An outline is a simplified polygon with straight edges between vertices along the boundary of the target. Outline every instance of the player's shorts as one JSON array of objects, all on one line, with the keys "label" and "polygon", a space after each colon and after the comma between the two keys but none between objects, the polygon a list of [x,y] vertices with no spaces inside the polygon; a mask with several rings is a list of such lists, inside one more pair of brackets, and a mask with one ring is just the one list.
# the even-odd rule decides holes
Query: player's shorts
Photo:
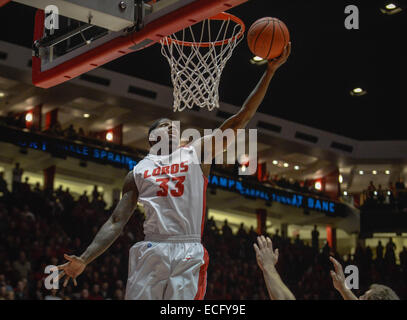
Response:
[{"label": "player's shorts", "polygon": [[206,285],[207,271],[209,260],[208,253],[201,243],[200,236],[159,236],[146,236],[145,241],[139,242],[131,247],[129,255],[129,273],[127,282],[125,300],[202,300],[206,292]]}]

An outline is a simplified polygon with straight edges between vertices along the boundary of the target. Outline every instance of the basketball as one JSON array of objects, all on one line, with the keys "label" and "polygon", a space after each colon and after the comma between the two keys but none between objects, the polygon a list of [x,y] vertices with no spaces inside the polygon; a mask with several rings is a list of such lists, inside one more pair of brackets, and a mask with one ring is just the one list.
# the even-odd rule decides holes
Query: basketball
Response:
[{"label": "basketball", "polygon": [[281,55],[285,46],[290,42],[290,37],[288,29],[284,23],[277,18],[265,17],[254,22],[249,29],[247,39],[249,48],[253,54],[267,60],[275,58]]}]

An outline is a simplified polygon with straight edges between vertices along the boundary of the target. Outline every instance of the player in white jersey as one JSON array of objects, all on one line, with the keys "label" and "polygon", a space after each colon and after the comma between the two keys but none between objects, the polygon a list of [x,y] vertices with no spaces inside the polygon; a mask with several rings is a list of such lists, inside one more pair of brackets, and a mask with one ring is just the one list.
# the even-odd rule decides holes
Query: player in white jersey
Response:
[{"label": "player in white jersey", "polygon": [[[207,177],[209,174],[211,161],[216,155],[214,135],[208,135],[184,147],[181,147],[176,129],[171,120],[163,118],[157,121],[150,127],[149,136],[151,148],[149,154],[126,176],[122,192],[123,196],[111,216],[98,232],[89,247],[79,256],[64,255],[68,262],[57,267],[62,271],[59,276],[61,278],[65,276],[64,287],[71,277],[76,286],[76,279],[83,271],[88,264],[99,256],[117,239],[136,207],[139,200],[147,211],[144,226],[145,240],[137,243],[130,249],[128,281],[126,288],[126,299],[203,299],[206,291],[206,274],[209,258],[207,253],[201,242],[204,225]],[[232,129],[236,135],[238,129],[243,129],[252,118],[263,100],[275,71],[286,62],[291,50],[291,42],[279,58],[269,61],[267,69],[263,76],[238,113],[225,121],[220,127],[221,132],[227,129]],[[152,152],[157,143],[151,142],[153,137],[166,138],[169,146],[167,153],[162,149],[158,152]],[[204,146],[207,142],[212,143],[212,149],[208,154]],[[227,146],[224,141],[224,150]],[[204,160],[201,164],[200,159]]]}]

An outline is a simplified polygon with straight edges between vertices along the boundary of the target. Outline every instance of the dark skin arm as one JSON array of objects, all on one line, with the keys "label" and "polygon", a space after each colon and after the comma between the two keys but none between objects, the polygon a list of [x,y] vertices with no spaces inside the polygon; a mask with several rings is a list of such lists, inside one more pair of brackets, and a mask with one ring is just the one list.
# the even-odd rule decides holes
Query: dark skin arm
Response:
[{"label": "dark skin arm", "polygon": [[107,250],[119,236],[136,208],[139,195],[133,176],[133,172],[129,172],[125,179],[122,192],[123,194],[122,198],[112,214],[98,232],[92,242],[81,256],[73,256],[63,255],[69,261],[62,265],[58,266],[58,269],[63,271],[59,275],[59,279],[61,279],[66,275],[64,286],[68,283],[69,279],[72,278],[75,286],[76,284],[76,279],[84,270],[87,265]]},{"label": "dark skin arm", "polygon": [[[266,94],[272,78],[279,67],[281,67],[287,60],[291,52],[291,41],[284,50],[281,56],[270,61],[265,72],[255,88],[246,100],[240,110],[234,115],[225,121],[218,129],[222,131],[222,132],[228,129],[232,129],[236,138],[237,134],[237,130],[245,128],[257,111],[263,100]],[[208,135],[197,141],[192,144],[198,152],[200,152],[203,160],[201,165],[204,173],[208,177],[211,165],[206,163],[210,163],[216,156],[228,147],[226,139],[223,142],[223,150],[216,152],[215,149],[215,140],[214,135]],[[206,140],[211,140],[212,145],[212,149],[211,153],[207,154],[204,153],[204,146]]]},{"label": "dark skin arm", "polygon": [[278,249],[273,250],[272,242],[270,238],[265,238],[263,235],[257,238],[258,244],[254,244],[254,248],[256,253],[256,259],[259,266],[263,273],[265,283],[271,300],[296,300],[292,293],[284,283],[278,273],[275,267],[278,261],[279,254]]}]

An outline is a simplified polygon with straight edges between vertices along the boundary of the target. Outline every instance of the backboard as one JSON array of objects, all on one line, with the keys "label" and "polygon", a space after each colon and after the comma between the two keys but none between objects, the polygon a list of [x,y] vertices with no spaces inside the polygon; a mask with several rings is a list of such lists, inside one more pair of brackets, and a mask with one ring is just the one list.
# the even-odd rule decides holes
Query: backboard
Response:
[{"label": "backboard", "polygon": [[14,0],[20,3],[38,8],[35,20],[32,68],[32,81],[37,87],[47,88],[60,84],[129,53],[143,49],[158,42],[165,37],[241,4],[249,0],[154,0],[147,2],[140,0],[90,0],[86,1],[76,0],[24,0]]}]

